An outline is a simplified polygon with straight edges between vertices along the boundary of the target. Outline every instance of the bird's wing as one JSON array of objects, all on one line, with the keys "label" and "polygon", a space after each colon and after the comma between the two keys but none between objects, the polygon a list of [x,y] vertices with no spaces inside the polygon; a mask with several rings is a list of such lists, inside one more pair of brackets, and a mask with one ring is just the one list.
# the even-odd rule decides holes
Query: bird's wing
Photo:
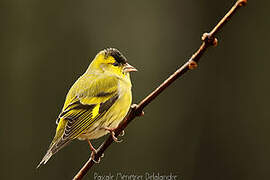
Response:
[{"label": "bird's wing", "polygon": [[59,116],[59,122],[57,127],[55,136],[46,154],[40,164],[45,164],[50,158],[54,154],[66,145],[72,140],[76,138],[103,116],[116,101],[119,97],[118,90],[118,78],[111,76],[105,76],[101,77],[97,76],[83,76],[77,80],[77,81],[71,88],[68,94],[62,111]]},{"label": "bird's wing", "polygon": [[53,155],[72,140],[76,138],[103,116],[119,97],[118,92],[118,78],[111,76],[103,76],[103,77],[91,75],[93,76],[83,76],[77,80],[77,81],[71,88],[67,96],[63,109],[58,118],[59,122],[56,130],[56,134],[49,148],[52,152]]},{"label": "bird's wing", "polygon": [[60,120],[63,120],[67,122],[65,128],[62,138],[63,140],[68,139],[74,139],[79,136],[82,132],[91,126],[94,122],[102,117],[106,112],[114,103],[118,98],[118,80],[116,77],[108,76],[84,76],[80,79],[74,85],[71,89],[67,97],[68,105],[66,102],[63,109],[59,116]]},{"label": "bird's wing", "polygon": [[93,97],[96,99],[102,98],[104,100],[101,102],[99,102],[95,104],[93,102],[90,104],[82,103],[85,101],[92,101],[92,98],[85,97],[69,105],[67,109],[60,114],[59,118],[62,119],[66,120],[67,122],[64,133],[62,137],[63,140],[68,139],[74,139],[76,138],[87,129],[94,123],[103,116],[106,112],[115,102],[118,98],[119,96],[116,92],[107,96],[107,98],[101,97]]}]

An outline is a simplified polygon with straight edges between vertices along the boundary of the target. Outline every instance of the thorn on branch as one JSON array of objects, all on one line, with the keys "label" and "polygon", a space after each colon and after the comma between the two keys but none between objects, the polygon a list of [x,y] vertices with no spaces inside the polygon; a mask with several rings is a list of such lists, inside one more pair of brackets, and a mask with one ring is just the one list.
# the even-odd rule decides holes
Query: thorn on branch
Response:
[{"label": "thorn on branch", "polygon": [[194,60],[190,60],[188,66],[190,70],[192,70],[198,67],[198,65]]},{"label": "thorn on branch", "polygon": [[133,110],[137,109],[138,105],[136,104],[132,104],[131,107],[132,111]]},{"label": "thorn on branch", "polygon": [[214,38],[211,33],[204,33],[202,37],[202,41],[203,41],[208,45],[210,45],[216,47],[218,43],[218,42],[217,38]]},{"label": "thorn on branch", "polygon": [[135,115],[138,116],[143,116],[144,114],[144,112],[142,110],[138,109],[138,105],[136,104],[132,104],[131,107],[131,111],[134,111]]},{"label": "thorn on branch", "polygon": [[214,47],[216,47],[218,44],[218,39],[216,38],[215,37],[213,42],[212,42]]},{"label": "thorn on branch", "polygon": [[247,0],[239,0],[239,6],[243,6],[247,4]]}]

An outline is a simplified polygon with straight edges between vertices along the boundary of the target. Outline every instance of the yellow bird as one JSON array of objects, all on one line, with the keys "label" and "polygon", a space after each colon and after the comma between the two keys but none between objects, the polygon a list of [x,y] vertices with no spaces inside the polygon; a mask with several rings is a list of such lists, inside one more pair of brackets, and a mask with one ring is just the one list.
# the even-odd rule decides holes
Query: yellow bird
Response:
[{"label": "yellow bird", "polygon": [[52,141],[47,152],[37,167],[46,163],[51,157],[53,155],[69,143],[76,138],[80,140],[87,140],[92,151],[91,157],[94,161],[94,156],[96,152],[95,148],[91,145],[90,140],[92,139],[96,139],[110,133],[115,140],[118,140],[114,135],[114,131],[126,115],[130,107],[132,99],[130,74],[128,72],[137,71],[134,67],[128,64],[126,59],[117,49],[109,48],[98,53],[84,74],[76,81],[67,94],[63,108],[56,121],[57,127],[55,136]]}]

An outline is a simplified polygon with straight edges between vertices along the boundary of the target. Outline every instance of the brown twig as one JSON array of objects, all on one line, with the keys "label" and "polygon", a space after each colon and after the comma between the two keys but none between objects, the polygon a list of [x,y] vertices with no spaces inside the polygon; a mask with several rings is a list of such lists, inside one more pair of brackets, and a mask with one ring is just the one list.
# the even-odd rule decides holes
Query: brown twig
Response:
[{"label": "brown twig", "polygon": [[[202,43],[199,49],[194,53],[190,59],[175,72],[157,88],[137,105],[132,107],[129,113],[124,120],[115,131],[116,138],[127,126],[135,117],[139,116],[143,113],[143,109],[150,103],[162,92],[171,84],[178,78],[184,74],[188,71],[196,68],[201,57],[209,46],[217,46],[217,40],[215,36],[226,23],[239,8],[247,3],[247,0],[238,0],[230,10],[219,22],[213,29],[210,33],[204,33],[202,37]],[[76,175],[73,180],[81,180],[91,167],[96,163],[90,158]],[[97,161],[111,144],[112,144],[113,140],[110,135],[98,149],[95,157]]]}]

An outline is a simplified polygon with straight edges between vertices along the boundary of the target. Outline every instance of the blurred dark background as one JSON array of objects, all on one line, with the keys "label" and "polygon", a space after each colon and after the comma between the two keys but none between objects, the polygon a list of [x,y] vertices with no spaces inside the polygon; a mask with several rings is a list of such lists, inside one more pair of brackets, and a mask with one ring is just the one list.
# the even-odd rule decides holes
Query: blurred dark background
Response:
[{"label": "blurred dark background", "polygon": [[[120,0],[108,1],[76,0],[45,1],[33,0],[0,0],[0,40],[1,78],[1,166],[0,179],[37,179],[41,180],[54,179],[71,179],[90,156],[88,144],[77,140],[59,152],[43,167],[36,170],[37,165],[43,156],[55,132],[55,120],[62,107],[66,93],[75,80],[84,72],[97,52],[107,47],[117,47],[140,72],[132,74],[134,103],[138,102],[155,88],[191,56],[201,43],[200,38],[203,33],[211,30],[218,21],[229,9],[235,1],[231,0],[207,0],[203,1],[187,0],[138,0],[134,1]],[[101,163],[95,166],[87,175],[86,179],[93,179],[94,171],[102,175],[120,172],[127,174],[143,174],[147,172],[165,174],[173,173],[186,180],[239,180],[270,179],[270,142],[269,79],[269,42],[270,38],[269,1],[250,1],[248,5],[235,15],[218,36],[219,44],[217,48],[210,48],[203,57],[198,69],[190,72],[178,80],[145,109],[145,116],[137,119],[127,128],[123,144],[114,144],[107,150]],[[94,141],[96,148],[105,139]]]}]

